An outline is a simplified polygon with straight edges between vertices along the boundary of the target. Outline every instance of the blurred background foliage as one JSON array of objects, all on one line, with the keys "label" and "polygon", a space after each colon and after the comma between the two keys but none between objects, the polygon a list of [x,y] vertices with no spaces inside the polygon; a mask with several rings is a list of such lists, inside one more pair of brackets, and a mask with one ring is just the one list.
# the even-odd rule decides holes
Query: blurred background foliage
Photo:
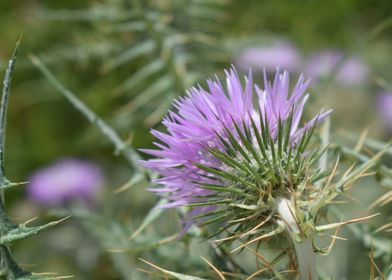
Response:
[{"label": "blurred background foliage", "polygon": [[[146,183],[137,184],[121,194],[114,194],[115,190],[130,179],[133,171],[122,157],[114,155],[111,143],[52,87],[27,57],[33,53],[46,64],[60,81],[114,128],[123,139],[136,148],[151,146],[152,138],[148,132],[151,127],[159,128],[159,122],[170,107],[172,99],[185,93],[186,89],[197,83],[205,86],[205,79],[216,74],[221,77],[222,69],[228,68],[242,48],[262,46],[278,40],[288,41],[298,49],[304,62],[297,70],[304,71],[305,61],[314,54],[325,49],[339,50],[346,56],[356,55],[365,62],[369,70],[369,82],[357,87],[342,87],[334,83],[333,78],[314,83],[311,89],[314,108],[327,107],[334,109],[331,139],[354,146],[356,142],[349,138],[357,135],[365,128],[369,128],[369,137],[385,142],[391,135],[377,108],[377,95],[380,90],[392,91],[392,7],[390,1],[333,0],[329,1],[189,0],[108,0],[94,1],[0,0],[0,65],[3,70],[17,39],[22,34],[22,45],[14,77],[9,109],[6,162],[8,177],[14,181],[28,181],[32,172],[62,157],[81,157],[97,162],[103,169],[106,176],[105,187],[99,198],[93,214],[87,213],[79,206],[72,208],[74,217],[61,225],[31,239],[16,244],[13,248],[16,259],[30,270],[56,272],[62,275],[74,275],[78,279],[144,279],[149,275],[134,268],[152,270],[140,261],[139,256],[168,269],[185,273],[205,270],[207,266],[198,256],[212,256],[208,245],[188,237],[180,242],[172,238],[181,228],[175,211],[168,211],[146,229],[146,233],[130,241],[128,237],[133,233],[157,200],[154,195],[145,190]],[[370,264],[367,254],[371,248],[364,246],[349,229],[345,235],[355,237],[335,250],[335,258],[329,257],[325,265],[334,268],[335,279],[368,279]],[[43,220],[59,213],[28,200],[25,190],[21,188],[8,193],[7,203],[12,218],[20,223],[37,215]],[[346,217],[362,215],[364,207],[387,190],[378,186],[373,179],[365,179],[356,194],[363,203],[347,208]],[[386,256],[376,261],[385,269],[391,260],[392,243],[388,241],[389,235],[380,246],[386,248]],[[385,206],[379,222],[388,221],[392,207]],[[107,252],[121,247],[130,248],[124,253]],[[171,243],[155,249],[157,240]],[[257,72],[257,81],[261,82],[261,74]],[[201,235],[196,229],[190,235]]]}]

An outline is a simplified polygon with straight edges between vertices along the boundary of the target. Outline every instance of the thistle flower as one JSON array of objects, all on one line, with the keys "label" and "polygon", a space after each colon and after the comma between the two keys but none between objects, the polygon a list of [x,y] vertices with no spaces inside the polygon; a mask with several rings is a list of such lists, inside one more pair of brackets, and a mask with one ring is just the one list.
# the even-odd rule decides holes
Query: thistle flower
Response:
[{"label": "thistle flower", "polygon": [[[159,158],[142,162],[145,166],[158,172],[162,176],[154,182],[164,187],[153,189],[155,193],[168,194],[171,202],[164,207],[198,206],[195,212],[190,215],[210,212],[218,205],[231,205],[233,196],[245,201],[244,209],[268,200],[271,192],[281,192],[280,187],[287,188],[286,184],[298,184],[305,174],[306,165],[302,164],[304,148],[309,141],[312,127],[330,113],[330,111],[320,113],[300,129],[299,126],[304,106],[308,98],[305,92],[310,83],[301,76],[289,95],[289,73],[277,71],[272,85],[264,72],[265,90],[253,84],[252,72],[246,78],[246,85],[244,89],[234,68],[226,71],[226,84],[227,94],[218,79],[208,81],[209,92],[200,87],[190,89],[187,96],[178,99],[173,103],[178,112],[170,112],[162,122],[169,132],[165,133],[153,130],[152,134],[162,143],[155,143],[159,150],[144,149],[143,152]],[[257,101],[253,101],[253,86],[257,94]],[[228,198],[222,200],[222,196]]]},{"label": "thistle flower", "polygon": [[316,54],[311,57],[308,62],[305,68],[305,73],[317,79],[324,78],[332,74],[337,70],[335,77],[338,82],[343,85],[348,86],[360,86],[366,84],[369,75],[368,68],[366,64],[363,60],[358,57],[352,56],[345,59],[343,53],[337,51],[331,50],[327,50]]},{"label": "thistle flower", "polygon": [[74,199],[83,199],[89,201],[91,201],[100,189],[103,183],[103,174],[99,167],[90,162],[78,159],[69,159],[60,160],[49,166],[35,172],[31,177],[28,187],[28,195],[34,200],[42,204],[51,206],[62,205]]},{"label": "thistle flower", "polygon": [[392,109],[391,111],[392,105],[392,92],[380,92],[378,95],[377,99],[377,103],[378,111],[380,115],[384,121],[389,131],[392,132]]},{"label": "thistle flower", "polygon": [[[324,177],[318,172],[310,173],[310,168],[323,152],[322,148],[316,148],[310,152],[306,150],[316,124],[328,115],[331,111],[322,111],[300,128],[300,123],[304,107],[309,97],[305,93],[310,83],[301,75],[290,94],[288,73],[277,70],[273,83],[269,82],[264,71],[264,90],[254,85],[251,71],[245,78],[246,86],[242,86],[236,70],[233,68],[226,72],[226,88],[216,79],[207,81],[208,91],[199,86],[189,90],[187,96],[177,99],[174,103],[177,113],[170,111],[162,123],[167,128],[167,134],[153,129],[152,134],[161,142],[156,142],[157,150],[145,149],[141,151],[159,158],[142,162],[145,166],[158,172],[162,176],[154,182],[162,186],[151,190],[167,197],[170,201],[164,208],[188,206],[192,209],[185,218],[184,233],[192,223],[218,225],[217,233],[235,231],[233,236],[254,234],[262,229],[270,231],[258,238],[271,237],[284,231],[288,226],[290,235],[298,241],[307,240],[303,244],[308,252],[313,245],[307,235],[311,235],[314,225],[307,210],[315,199],[316,190],[308,190],[307,185]],[[301,261],[298,261],[301,272],[315,274],[314,267],[310,273],[305,265],[301,270]],[[303,221],[300,228],[295,224],[299,218]],[[311,261],[312,255],[308,255],[307,263]],[[256,92],[256,100],[253,95],[253,88]]]},{"label": "thistle flower", "polygon": [[290,71],[298,70],[298,65],[300,65],[302,59],[300,54],[298,50],[291,44],[285,41],[281,41],[268,46],[254,47],[245,48],[238,53],[234,60],[234,64],[240,68],[245,70],[251,68],[260,70],[265,69],[269,72],[274,72],[278,64],[281,67]]}]

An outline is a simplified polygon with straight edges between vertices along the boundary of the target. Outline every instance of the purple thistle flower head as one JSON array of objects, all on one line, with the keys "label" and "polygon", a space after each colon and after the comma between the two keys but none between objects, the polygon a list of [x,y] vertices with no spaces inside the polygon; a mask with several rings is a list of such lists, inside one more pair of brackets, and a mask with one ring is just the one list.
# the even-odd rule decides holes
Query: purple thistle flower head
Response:
[{"label": "purple thistle flower head", "polygon": [[366,84],[369,75],[369,71],[367,66],[364,61],[357,57],[349,57],[345,59],[344,56],[341,52],[331,50],[327,50],[319,53],[311,57],[307,64],[305,72],[306,74],[318,79],[327,77],[337,70],[336,76],[336,80],[341,84],[347,86],[360,86]]},{"label": "purple thistle flower head", "polygon": [[28,195],[34,200],[44,205],[56,206],[57,205],[62,205],[74,199],[81,199],[89,201],[93,200],[95,196],[102,186],[104,181],[104,177],[100,168],[96,165],[90,162],[78,159],[73,159],[69,158],[60,160],[49,166],[41,169],[32,174],[28,188]]},{"label": "purple thistle flower head", "polygon": [[387,92],[383,91],[378,94],[377,100],[377,104],[379,115],[381,116],[389,131],[392,132],[392,92]]},{"label": "purple thistle flower head", "polygon": [[281,41],[268,46],[254,47],[245,48],[238,53],[234,60],[234,64],[240,68],[246,70],[250,68],[257,70],[261,70],[265,69],[269,72],[274,72],[277,65],[282,68],[287,70],[292,71],[298,70],[298,66],[301,65],[301,56],[298,50],[294,46],[287,42]]},{"label": "purple thistle flower head", "polygon": [[309,100],[306,91],[310,83],[301,76],[290,92],[289,73],[277,70],[273,83],[269,82],[264,71],[264,90],[254,84],[251,71],[245,78],[245,86],[242,85],[235,69],[226,70],[226,86],[217,79],[207,81],[208,91],[199,86],[189,90],[186,96],[178,99],[173,103],[177,112],[169,112],[162,123],[168,129],[166,133],[153,130],[152,134],[160,141],[154,143],[159,149],[145,149],[141,151],[158,158],[143,161],[143,165],[158,172],[161,177],[154,182],[162,186],[151,190],[168,197],[170,201],[165,207],[190,206],[194,208],[185,219],[187,223],[186,229],[192,222],[204,220],[203,216],[218,212],[225,208],[224,215],[230,213],[235,216],[242,216],[240,209],[253,209],[270,204],[273,193],[285,193],[289,184],[294,186],[303,180],[305,171],[300,163],[303,158],[303,152],[314,125],[328,115],[330,111],[321,112],[300,129],[300,123],[305,103]]}]

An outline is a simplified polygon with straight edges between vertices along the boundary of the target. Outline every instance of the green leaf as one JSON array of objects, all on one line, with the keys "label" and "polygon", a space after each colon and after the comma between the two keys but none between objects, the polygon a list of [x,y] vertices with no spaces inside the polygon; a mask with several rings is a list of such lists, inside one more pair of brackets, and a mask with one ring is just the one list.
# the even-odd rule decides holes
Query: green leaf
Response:
[{"label": "green leaf", "polygon": [[14,187],[27,184],[29,182],[11,182],[6,179],[5,180],[4,184],[0,186],[0,190],[3,189],[11,188]]},{"label": "green leaf", "polygon": [[51,222],[41,226],[27,227],[23,224],[17,226],[8,230],[0,236],[0,245],[5,245],[17,240],[23,239],[36,234],[40,231],[54,226],[58,224],[68,218],[67,216],[66,218],[59,220]]},{"label": "green leaf", "polygon": [[6,129],[7,114],[8,102],[10,91],[12,76],[14,69],[19,49],[20,43],[18,40],[12,56],[9,62],[8,67],[6,71],[3,83],[3,87],[0,108],[0,184],[4,186],[5,181],[4,158],[5,147]]}]

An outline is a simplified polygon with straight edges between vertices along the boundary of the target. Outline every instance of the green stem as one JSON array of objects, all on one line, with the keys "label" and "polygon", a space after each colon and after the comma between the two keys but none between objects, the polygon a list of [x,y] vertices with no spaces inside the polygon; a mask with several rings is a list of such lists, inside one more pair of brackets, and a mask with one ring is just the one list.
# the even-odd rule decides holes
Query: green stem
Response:
[{"label": "green stem", "polygon": [[115,130],[110,126],[102,119],[97,115],[71,91],[64,86],[37,57],[31,56],[30,58],[33,63],[43,74],[48,80],[62,95],[68,99],[70,103],[84,115],[90,122],[94,124],[100,129],[101,133],[105,135],[113,144],[116,150],[116,153],[121,153],[127,161],[131,167],[132,167],[137,171],[143,174],[147,171],[142,168],[139,163],[140,157],[136,150],[122,140]]},{"label": "green stem", "polygon": [[[0,248],[0,279],[8,280],[12,280],[21,278],[24,276],[30,275],[30,273],[25,271],[19,267],[17,263],[13,259],[9,250],[6,245],[1,245]],[[1,277],[6,277],[4,278]]]},{"label": "green stem", "polygon": [[[4,159],[6,130],[6,126],[8,101],[10,92],[12,76],[14,70],[20,42],[18,41],[14,50],[12,57],[9,61],[3,82],[3,86],[0,107],[0,186],[4,186],[7,181],[5,176]],[[12,257],[8,245],[0,245],[0,279],[4,279],[8,280],[20,278],[30,274],[19,267]],[[0,237],[7,229],[11,223],[5,211],[5,206],[4,190],[0,187]]]},{"label": "green stem", "polygon": [[301,240],[299,240],[300,235],[301,231],[298,227],[298,220],[295,216],[295,209],[293,204],[291,200],[284,198],[280,198],[277,203],[277,210],[279,214],[285,225],[286,229],[290,236],[293,243],[296,254],[297,262],[297,267],[299,274],[299,279],[304,280],[317,280],[317,272],[316,255],[313,250],[312,240],[311,236]]}]

